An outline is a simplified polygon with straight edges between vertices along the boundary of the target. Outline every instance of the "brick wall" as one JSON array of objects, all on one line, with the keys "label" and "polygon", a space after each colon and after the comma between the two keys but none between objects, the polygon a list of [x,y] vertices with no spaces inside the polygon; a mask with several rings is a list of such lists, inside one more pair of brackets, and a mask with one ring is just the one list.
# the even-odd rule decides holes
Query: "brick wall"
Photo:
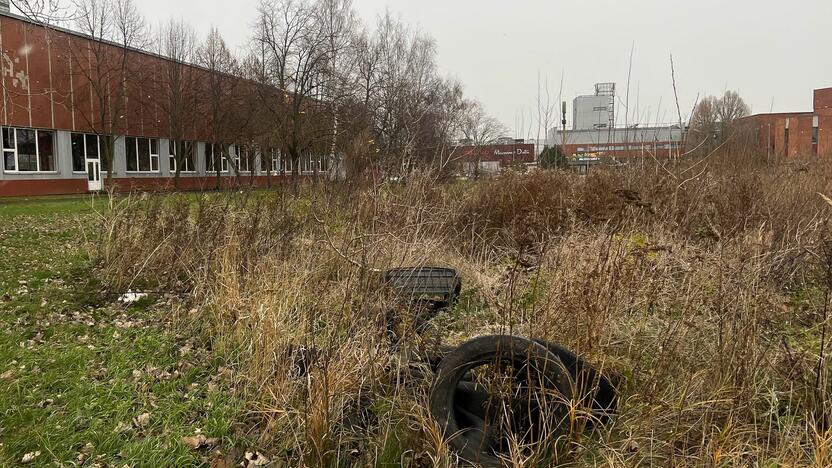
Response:
[{"label": "brick wall", "polygon": [[832,88],[825,88],[823,89],[818,89],[814,91],[814,110],[816,115],[832,116]]},{"label": "brick wall", "polygon": [[818,115],[819,125],[818,154],[823,156],[832,157],[832,115]]}]

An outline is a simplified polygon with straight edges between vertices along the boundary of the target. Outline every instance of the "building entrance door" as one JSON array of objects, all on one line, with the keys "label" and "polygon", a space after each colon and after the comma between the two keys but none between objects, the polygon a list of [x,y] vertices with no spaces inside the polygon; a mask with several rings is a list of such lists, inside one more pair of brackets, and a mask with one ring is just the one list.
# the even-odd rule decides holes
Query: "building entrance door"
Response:
[{"label": "building entrance door", "polygon": [[86,162],[88,182],[88,190],[91,192],[100,191],[102,190],[102,186],[100,170],[100,164],[99,160],[95,159],[87,159]]}]

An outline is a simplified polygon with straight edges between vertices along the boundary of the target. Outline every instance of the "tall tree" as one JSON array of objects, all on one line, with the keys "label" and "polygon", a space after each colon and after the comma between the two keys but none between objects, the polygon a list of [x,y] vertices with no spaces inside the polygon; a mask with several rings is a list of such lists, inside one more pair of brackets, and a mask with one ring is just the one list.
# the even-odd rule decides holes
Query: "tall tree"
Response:
[{"label": "tall tree", "polygon": [[264,82],[272,88],[261,87],[263,102],[267,105],[280,138],[281,153],[292,162],[293,169],[296,174],[300,172],[301,156],[308,157],[330,130],[323,117],[327,108],[323,101],[323,80],[332,52],[326,24],[321,21],[321,11],[317,4],[302,0],[261,0],[258,10],[258,20],[255,32],[255,42],[263,52]]},{"label": "tall tree", "polygon": [[240,96],[244,93],[243,85],[239,78],[240,66],[238,61],[231,52],[217,29],[213,27],[209,34],[197,51],[197,63],[205,69],[206,73],[199,83],[199,91],[201,95],[199,115],[203,116],[207,133],[204,137],[206,141],[206,170],[216,174],[216,188],[220,190],[223,167],[228,168],[231,158],[229,152],[230,145],[237,141],[240,134],[248,122],[248,118],[240,112]]},{"label": "tall tree", "polygon": [[498,138],[508,133],[508,128],[497,119],[487,113],[479,101],[468,101],[463,111],[463,121],[461,131],[461,136],[465,139],[470,141],[472,145],[483,145],[492,143]]},{"label": "tall tree", "polygon": [[180,175],[183,169],[191,171],[195,170],[195,152],[194,143],[185,138],[189,135],[194,135],[195,128],[199,115],[197,101],[200,95],[197,85],[198,80],[205,78],[198,76],[200,72],[193,64],[197,56],[197,42],[196,35],[192,27],[182,21],[171,20],[160,28],[158,44],[159,54],[165,56],[164,68],[155,80],[156,94],[159,99],[159,108],[163,117],[170,143],[169,150],[174,173],[174,184],[178,189],[180,182]]},{"label": "tall tree", "polygon": [[65,45],[70,59],[70,71],[80,90],[89,91],[89,101],[80,105],[72,104],[75,112],[92,132],[99,137],[102,163],[106,168],[108,182],[112,179],[113,164],[116,140],[127,131],[130,120],[128,105],[130,99],[141,99],[142,93],[137,91],[145,72],[133,62],[137,56],[132,49],[140,49],[148,45],[144,18],[138,11],[133,0],[76,0],[74,17],[76,28],[90,39],[79,39],[69,38]]},{"label": "tall tree", "polygon": [[736,121],[750,114],[750,109],[737,92],[728,90],[722,97],[707,96],[698,103],[691,118],[689,134],[693,145],[709,153],[721,145],[732,136],[736,129]]}]

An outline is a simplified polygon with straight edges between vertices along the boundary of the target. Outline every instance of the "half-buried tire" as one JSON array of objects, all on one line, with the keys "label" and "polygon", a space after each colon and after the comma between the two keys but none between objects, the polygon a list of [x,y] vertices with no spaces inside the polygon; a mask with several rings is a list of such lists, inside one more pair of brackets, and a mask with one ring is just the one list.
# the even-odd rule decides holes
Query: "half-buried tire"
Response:
[{"label": "half-buried tire", "polygon": [[598,422],[605,425],[617,411],[618,402],[617,389],[610,379],[590,365],[571,351],[555,343],[542,340],[534,340],[538,343],[546,347],[549,351],[557,356],[566,368],[574,385],[573,397],[590,410],[593,417],[589,423]]},{"label": "half-buried tire", "polygon": [[517,379],[520,387],[525,385],[530,397],[515,410],[513,402],[510,411],[495,411],[502,414],[509,413],[512,420],[522,417],[528,431],[513,435],[519,438],[530,435],[533,444],[563,434],[568,428],[568,402],[572,397],[572,387],[568,372],[557,356],[542,345],[520,337],[504,335],[475,337],[446,355],[439,365],[430,397],[431,412],[449,444],[459,456],[467,462],[486,467],[503,466],[501,455],[508,455],[495,432],[500,433],[489,422],[495,412],[492,406],[492,397],[487,386],[478,384],[471,371],[480,367],[492,365],[512,368],[511,379]]}]

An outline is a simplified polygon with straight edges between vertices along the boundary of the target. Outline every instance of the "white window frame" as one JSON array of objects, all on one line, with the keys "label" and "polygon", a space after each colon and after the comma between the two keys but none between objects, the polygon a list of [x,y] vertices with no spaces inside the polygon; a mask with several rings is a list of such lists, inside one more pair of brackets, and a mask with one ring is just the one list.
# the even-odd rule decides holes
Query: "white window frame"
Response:
[{"label": "white window frame", "polygon": [[[171,174],[175,174],[176,170],[177,162],[176,147],[177,145],[175,140],[169,140],[168,148],[169,150],[169,169]],[[196,167],[190,168],[187,167],[180,171],[180,174],[189,174],[197,172]],[[191,161],[195,167],[197,162],[194,159],[195,154],[192,154]],[[187,145],[189,142],[193,147],[196,143],[192,141],[185,140],[184,143]],[[186,163],[189,160],[185,159]]]},{"label": "white window frame", "polygon": [[300,164],[301,162],[301,173],[314,173],[314,168],[313,159],[311,155],[306,155],[301,157]]},{"label": "white window frame", "polygon": [[246,169],[244,170],[241,169],[241,163],[243,160],[243,151],[244,147],[241,145],[235,145],[235,165],[237,173],[245,173],[247,174],[252,172],[250,165],[251,162],[248,157],[248,150],[246,147],[246,159],[245,157],[246,165]]},{"label": "white window frame", "polygon": [[[216,165],[217,157],[217,153],[221,148],[219,144],[206,142],[205,145],[206,150],[204,151],[205,161],[206,173],[216,173],[216,168],[214,165],[209,171],[208,160],[208,155],[207,148],[211,148],[212,154],[212,159]],[[221,154],[220,162],[220,173],[228,173],[229,169],[228,160],[226,156]]]},{"label": "white window frame", "polygon": [[287,173],[292,173],[293,169],[293,162],[291,158],[289,157],[283,157],[281,154],[281,160],[283,164],[283,171]]},{"label": "white window frame", "polygon": [[[103,161],[101,157],[101,143],[99,135],[95,134],[76,132],[71,132],[70,137],[70,149],[71,147],[71,140],[74,135],[79,135],[83,137],[84,147],[83,146],[84,165],[84,169],[79,171],[73,167],[73,174],[87,174],[86,165],[86,160],[93,158],[88,158],[87,153],[87,136],[92,136],[96,138],[97,146],[98,160],[100,165],[103,166]],[[71,158],[74,155],[70,154]]]},{"label": "white window frame", "polygon": [[[329,170],[329,157],[327,156],[321,156],[317,158],[318,170],[318,172],[323,173],[328,172]],[[324,168],[324,163],[326,160],[327,164]]]},{"label": "white window frame", "polygon": [[[39,130],[34,128],[3,126],[1,128],[14,131],[14,149],[6,149],[2,140],[2,135],[0,135],[0,149],[2,153],[2,158],[3,172],[15,174],[58,174],[57,162],[55,134],[54,130]],[[17,135],[17,130],[27,130],[35,132],[35,155],[37,166],[37,171],[21,171],[19,159]],[[52,135],[53,143],[53,147],[52,162],[54,169],[46,171],[40,170],[40,157],[39,140],[38,136],[39,132],[46,132]],[[14,153],[15,165],[15,169],[8,169],[5,167],[6,153]]]},{"label": "white window frame", "polygon": [[[127,169],[126,173],[136,174],[137,173],[160,173],[159,143],[159,140],[154,138],[129,136],[125,138],[125,146],[127,146],[129,139],[133,139],[136,146],[136,170],[131,170]],[[149,160],[150,170],[140,170],[139,157],[140,159],[139,148],[139,140],[147,140],[148,144]],[[153,154],[152,141],[156,140],[156,149],[157,153]],[[128,154],[125,147],[125,158],[127,158]],[[154,168],[154,158],[156,163]]]},{"label": "white window frame", "polygon": [[276,149],[273,148],[269,150],[271,158],[270,157],[271,171],[273,173],[280,174],[281,170],[280,171],[281,162],[280,158],[279,153]]}]

